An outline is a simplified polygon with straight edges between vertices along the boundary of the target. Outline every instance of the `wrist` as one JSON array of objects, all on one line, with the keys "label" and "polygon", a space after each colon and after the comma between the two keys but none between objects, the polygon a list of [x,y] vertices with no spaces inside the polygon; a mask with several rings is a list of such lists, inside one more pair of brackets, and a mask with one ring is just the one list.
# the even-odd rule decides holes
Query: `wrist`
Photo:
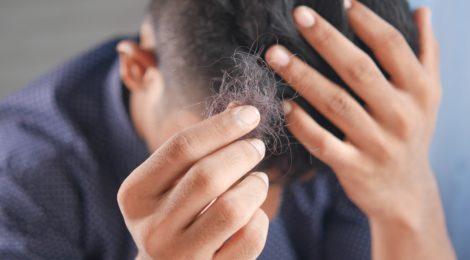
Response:
[{"label": "wrist", "polygon": [[372,240],[372,251],[373,259],[450,259],[456,259],[447,231],[442,211],[434,211],[433,214],[424,214],[422,211],[418,213],[412,213],[411,209],[410,211],[399,214],[391,214],[387,216],[373,216],[369,218]]}]

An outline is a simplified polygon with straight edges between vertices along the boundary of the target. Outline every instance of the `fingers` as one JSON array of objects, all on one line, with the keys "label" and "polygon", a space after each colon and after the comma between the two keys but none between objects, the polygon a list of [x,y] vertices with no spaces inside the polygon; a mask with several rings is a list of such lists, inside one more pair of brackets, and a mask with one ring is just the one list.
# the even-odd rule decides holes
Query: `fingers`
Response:
[{"label": "fingers", "polygon": [[[345,133],[354,143],[361,144],[366,144],[369,137],[368,132],[372,129],[377,128],[376,124],[359,103],[355,100],[343,89],[333,83],[318,72],[303,62],[298,58],[289,54],[285,47],[275,46],[266,53],[266,58],[270,64],[275,64],[273,67],[280,76],[287,80],[292,87],[296,90],[311,104]],[[287,57],[287,62],[282,65],[279,65],[280,58]]]},{"label": "fingers", "polygon": [[440,75],[440,65],[439,48],[437,40],[432,29],[431,14],[431,10],[428,8],[419,8],[415,13],[415,18],[419,34],[419,45],[420,51],[419,58],[428,78],[431,79],[434,84],[428,84],[429,81],[422,80],[426,85],[419,94],[417,92],[418,99],[421,100],[423,105],[435,114],[438,112],[440,101],[442,97],[442,89]]},{"label": "fingers", "polygon": [[380,63],[391,76],[392,80],[396,83],[396,86],[405,89],[412,89],[416,86],[415,82],[416,76],[422,74],[423,70],[421,65],[403,35],[395,28],[383,19],[361,3],[357,1],[353,1],[352,7],[348,11],[349,22],[354,31],[373,52]]},{"label": "fingers", "polygon": [[263,159],[265,152],[265,144],[260,140],[256,139],[237,141],[236,142],[220,150],[196,163],[178,183],[173,189],[165,200],[165,202],[159,210],[165,215],[170,215],[174,216],[172,222],[180,229],[187,227],[206,206],[216,198],[226,191],[259,163]]},{"label": "fingers", "polygon": [[202,249],[202,251],[210,251],[214,252],[220,248],[227,240],[243,227],[247,225],[250,220],[266,199],[268,188],[268,179],[266,174],[262,173],[256,173],[248,176],[244,180],[222,195],[192,224],[186,230],[188,239],[197,247]]},{"label": "fingers", "polygon": [[318,124],[301,108],[294,102],[285,103],[287,126],[290,131],[307,149],[310,153],[334,169],[348,168],[348,162],[355,159],[358,152],[354,147],[340,140]]},{"label": "fingers", "polygon": [[[388,129],[402,124],[403,108],[408,98],[406,94],[411,94],[417,100],[426,107],[434,107],[440,91],[431,91],[441,86],[431,80],[401,34],[392,26],[357,1],[354,1],[348,12],[351,25],[359,36],[373,49],[382,65],[392,76],[394,82],[399,88],[410,91],[396,91],[393,86],[384,76],[371,58],[351,42],[325,20],[308,7],[297,7],[294,12],[294,19],[300,31],[304,37],[333,68],[360,98],[365,101],[368,113],[357,108],[359,104],[351,102],[352,98],[316,71],[291,55],[285,48],[274,46],[266,53],[266,59],[276,72],[285,79],[325,116],[343,131],[352,142],[358,146],[362,145],[367,149],[372,138],[367,134],[383,127]],[[429,21],[425,22],[424,15],[418,12],[417,19],[422,21],[422,38],[426,38],[428,43],[433,38]],[[421,59],[430,67],[435,66],[436,55],[430,56],[426,50],[436,50],[427,43]],[[382,100],[390,100],[386,105]]]},{"label": "fingers", "polygon": [[[294,19],[299,30],[305,38],[315,49],[335,70],[341,77],[354,91],[359,96],[365,101],[372,110],[381,111],[379,108],[382,104],[378,101],[389,97],[393,94],[394,90],[371,58],[320,16],[311,9],[307,7],[298,7],[294,12]],[[313,21],[308,24],[308,20]]]},{"label": "fingers", "polygon": [[155,197],[169,189],[181,175],[184,172],[197,161],[247,134],[257,126],[260,120],[260,115],[257,109],[251,106],[243,106],[232,109],[229,109],[190,128],[172,137],[130,175],[121,186],[118,196],[121,205],[132,205],[136,203],[145,203],[142,201],[145,197],[153,200]]},{"label": "fingers", "polygon": [[432,28],[431,15],[431,10],[428,8],[419,8],[415,13],[415,17],[419,32],[420,54],[420,60],[426,71],[431,75],[439,75],[439,50],[437,40],[435,36]]},{"label": "fingers", "polygon": [[219,260],[232,259],[237,260],[256,259],[261,254],[266,242],[268,232],[269,222],[268,216],[260,209],[258,209],[253,216],[247,225],[242,228],[230,238],[216,254],[214,257],[215,260]]}]

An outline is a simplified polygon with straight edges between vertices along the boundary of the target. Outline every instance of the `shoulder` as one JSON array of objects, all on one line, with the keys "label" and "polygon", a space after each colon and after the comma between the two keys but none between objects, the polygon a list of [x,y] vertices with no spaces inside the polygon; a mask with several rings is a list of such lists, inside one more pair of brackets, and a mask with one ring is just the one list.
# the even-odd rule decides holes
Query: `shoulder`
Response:
[{"label": "shoulder", "polygon": [[[6,172],[20,172],[36,168],[38,172],[47,164],[52,164],[60,165],[63,169],[70,159],[74,159],[74,155],[81,154],[80,150],[86,149],[85,145],[73,125],[69,122],[74,119],[62,116],[60,112],[52,108],[54,105],[41,98],[29,100],[32,102],[44,102],[44,104],[34,104],[23,101],[16,103],[4,103],[0,104],[0,143],[2,147],[0,150],[0,171],[2,174]],[[81,156],[75,156],[76,160]]]},{"label": "shoulder", "polygon": [[[104,86],[111,67],[116,59],[115,46],[119,39],[108,42],[62,65],[22,90],[0,102],[0,240],[7,244],[0,243],[0,259],[6,251],[15,252],[15,245],[23,245],[16,251],[20,255],[27,250],[41,255],[56,256],[45,258],[79,258],[77,257],[57,257],[61,251],[68,256],[78,256],[83,250],[83,240],[91,229],[87,225],[94,224],[97,215],[104,216],[115,209],[114,186],[109,185],[109,175],[101,174],[100,163],[95,147],[94,132],[96,128],[102,128],[103,114]],[[100,184],[107,188],[102,191],[97,188]],[[90,221],[87,214],[93,214],[94,218]]]},{"label": "shoulder", "polygon": [[[50,244],[61,244],[78,245],[82,236],[83,216],[82,187],[80,183],[80,175],[94,165],[82,159],[84,154],[79,152],[81,142],[73,139],[74,134],[67,130],[67,124],[60,121],[58,117],[53,114],[34,114],[34,110],[29,113],[22,113],[33,107],[16,107],[10,106],[8,111],[4,108],[0,110],[0,142],[2,146],[0,153],[0,238],[11,246],[15,243],[25,243],[31,246],[40,244],[44,245],[41,238],[50,240]],[[0,256],[4,253],[0,245]],[[37,248],[33,251],[40,252],[41,248]]]},{"label": "shoulder", "polygon": [[6,98],[0,102],[0,143],[2,147],[0,151],[0,170],[13,169],[54,161],[65,165],[64,156],[73,161],[87,152],[85,132],[84,124],[94,125],[93,120],[98,121],[92,115],[90,110],[99,111],[102,107],[104,85],[110,69],[116,59],[115,46],[121,38],[108,41],[60,66],[32,83],[24,89]]},{"label": "shoulder", "polygon": [[[0,132],[0,142],[7,145],[0,150],[0,240],[5,239],[4,243],[31,243],[36,246],[41,240],[35,241],[41,237],[52,241],[49,243],[62,243],[79,244],[82,236],[80,229],[82,218],[82,204],[80,196],[81,187],[77,181],[77,162],[72,159],[73,155],[50,143],[46,140],[40,140],[34,136],[23,131],[16,132],[14,141],[9,141],[4,130]],[[57,241],[61,237],[65,241]],[[4,253],[0,247],[0,255]]]},{"label": "shoulder", "polygon": [[0,143],[4,144],[0,152],[0,203],[4,209],[13,208],[18,209],[19,214],[28,208],[40,208],[43,214],[45,210],[50,212],[63,207],[60,202],[75,203],[79,200],[77,196],[81,188],[77,178],[88,168],[92,167],[92,164],[85,164],[72,146],[68,146],[56,140],[42,129],[34,125],[15,126],[9,125],[0,127]]},{"label": "shoulder", "polygon": [[[93,167],[92,152],[84,124],[95,124],[87,115],[91,106],[96,110],[100,109],[99,105],[101,100],[97,94],[103,87],[103,83],[115,58],[115,52],[114,47],[119,40],[115,39],[107,42],[90,51],[79,56],[62,65],[31,84],[26,88],[6,98],[0,102],[0,178],[14,182],[16,186],[23,186],[28,192],[32,193],[36,190],[43,190],[40,186],[55,187],[60,193],[61,187],[66,187],[71,190],[78,173],[86,171],[91,172]],[[4,186],[5,181],[0,184]],[[86,102],[90,102],[87,107]]]}]

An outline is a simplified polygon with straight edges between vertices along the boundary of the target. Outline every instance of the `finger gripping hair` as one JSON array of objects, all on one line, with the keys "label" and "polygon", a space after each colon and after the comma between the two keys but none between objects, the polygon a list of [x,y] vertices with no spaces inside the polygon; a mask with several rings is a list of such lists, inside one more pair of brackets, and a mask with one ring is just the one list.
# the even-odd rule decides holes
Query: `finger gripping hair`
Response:
[{"label": "finger gripping hair", "polygon": [[[344,138],[344,134],[308,102],[278,76],[268,69],[262,58],[269,47],[275,44],[281,44],[306,63],[336,84],[342,87],[362,104],[364,104],[343,81],[335,71],[308,43],[297,30],[292,17],[293,7],[304,5],[311,7],[378,63],[373,53],[355,34],[349,25],[344,5],[344,0],[207,0],[203,1],[183,0],[151,0],[150,11],[155,37],[156,53],[161,71],[169,90],[174,88],[177,97],[184,96],[189,100],[188,104],[199,103],[209,95],[206,103],[205,116],[210,116],[225,110],[229,102],[236,102],[241,105],[252,105],[258,108],[261,114],[261,124],[248,136],[262,139],[267,145],[267,159],[262,162],[266,168],[260,170],[275,168],[294,179],[314,170],[318,172],[323,171],[326,166],[310,154],[292,135],[284,126],[284,117],[282,112],[281,99],[292,99],[312,117],[317,123],[340,139]],[[416,53],[418,48],[416,25],[407,0],[359,0],[399,30]],[[387,77],[386,71],[382,70]]]},{"label": "finger gripping hair", "polygon": [[212,92],[205,105],[205,116],[210,117],[225,110],[232,101],[237,105],[250,105],[255,107],[259,110],[261,117],[260,123],[257,128],[244,138],[257,138],[262,140],[266,145],[267,151],[273,154],[280,154],[283,148],[281,139],[286,138],[284,127],[284,119],[281,101],[278,94],[278,83],[273,71],[269,69],[259,54],[252,54],[241,51],[236,51],[231,58],[233,63],[230,69],[223,71],[223,76],[218,80],[213,83],[219,85],[212,88]]}]

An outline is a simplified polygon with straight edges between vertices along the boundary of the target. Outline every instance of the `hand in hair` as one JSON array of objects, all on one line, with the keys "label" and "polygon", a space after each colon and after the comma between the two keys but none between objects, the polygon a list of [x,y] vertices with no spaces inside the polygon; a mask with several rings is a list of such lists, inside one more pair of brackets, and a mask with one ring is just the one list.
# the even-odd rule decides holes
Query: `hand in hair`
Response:
[{"label": "hand in hair", "polygon": [[289,129],[295,136],[312,154],[330,166],[335,172],[348,195],[367,215],[371,224],[373,259],[456,259],[447,234],[443,211],[436,182],[428,158],[429,148],[434,130],[441,93],[438,63],[438,47],[432,31],[429,11],[422,9],[415,14],[420,33],[420,54],[418,59],[401,34],[394,28],[359,2],[354,1],[347,12],[350,24],[355,32],[372,51],[390,77],[390,82],[370,57],[346,38],[325,20],[311,9],[306,7],[299,7],[294,12],[295,21],[303,36],[365,103],[364,108],[347,92],[280,46],[274,46],[266,53],[266,58],[275,71],[287,81],[312,105],[345,133],[345,141],[336,137],[316,123],[300,106],[293,102],[284,103]]}]

